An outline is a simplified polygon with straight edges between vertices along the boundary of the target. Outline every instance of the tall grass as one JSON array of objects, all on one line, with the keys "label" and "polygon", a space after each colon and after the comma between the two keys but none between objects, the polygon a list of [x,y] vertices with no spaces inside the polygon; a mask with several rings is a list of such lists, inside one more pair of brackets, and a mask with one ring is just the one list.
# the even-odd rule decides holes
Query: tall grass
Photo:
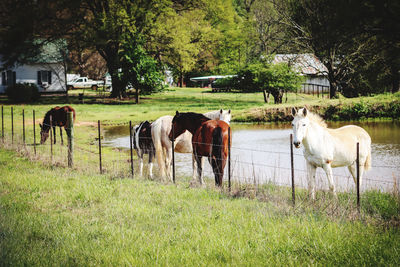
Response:
[{"label": "tall grass", "polygon": [[[400,233],[399,228],[390,224],[382,226],[382,219],[376,219],[378,213],[371,211],[374,216],[363,213],[362,217],[336,216],[316,207],[328,201],[312,203],[306,200],[305,192],[299,192],[300,204],[294,209],[290,207],[290,198],[286,197],[288,189],[266,185],[261,194],[269,198],[262,201],[249,199],[238,194],[231,195],[209,186],[205,189],[187,187],[187,181],[175,186],[136,178],[109,179],[101,175],[87,175],[64,168],[54,168],[38,163],[31,162],[15,153],[0,149],[0,262],[4,265],[315,265],[399,265]],[[339,202],[332,205],[343,211],[348,208]],[[237,186],[233,191],[240,191]]]}]

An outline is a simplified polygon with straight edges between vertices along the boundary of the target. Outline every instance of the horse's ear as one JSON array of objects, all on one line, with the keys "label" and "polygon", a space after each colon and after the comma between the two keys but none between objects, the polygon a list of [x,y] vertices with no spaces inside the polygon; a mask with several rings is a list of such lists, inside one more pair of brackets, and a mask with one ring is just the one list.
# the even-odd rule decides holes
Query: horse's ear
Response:
[{"label": "horse's ear", "polygon": [[306,107],[303,108],[303,114],[305,118],[307,116],[307,112],[308,112]]},{"label": "horse's ear", "polygon": [[232,113],[231,112],[230,108],[228,111],[228,114]]},{"label": "horse's ear", "polygon": [[42,128],[42,124],[39,123],[40,128]]},{"label": "horse's ear", "polygon": [[220,109],[220,114],[224,113],[223,112],[223,109]]},{"label": "horse's ear", "polygon": [[176,115],[179,115],[179,111],[176,111]]},{"label": "horse's ear", "polygon": [[292,115],[293,117],[296,116],[297,112],[297,109],[294,107],[293,106],[291,113],[292,111]]}]

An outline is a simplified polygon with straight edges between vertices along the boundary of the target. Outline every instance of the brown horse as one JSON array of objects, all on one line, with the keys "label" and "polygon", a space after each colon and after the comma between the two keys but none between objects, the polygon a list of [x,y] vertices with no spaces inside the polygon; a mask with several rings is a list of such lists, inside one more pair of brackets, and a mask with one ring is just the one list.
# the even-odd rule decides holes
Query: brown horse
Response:
[{"label": "brown horse", "polygon": [[[75,111],[72,107],[68,106],[64,106],[62,107],[56,106],[47,112],[43,120],[43,125],[39,124],[41,128],[41,144],[42,144],[46,141],[49,136],[49,131],[51,126],[53,128],[54,140],[54,144],[56,144],[56,135],[55,128],[56,126],[60,127],[61,144],[63,145],[62,126],[66,131],[68,135],[68,133],[66,128],[67,120],[67,113],[69,112],[73,112],[73,119],[75,122]],[[50,115],[51,117],[51,123],[50,120]]]},{"label": "brown horse", "polygon": [[[222,186],[222,181],[228,153],[228,133],[229,125],[225,122],[221,120],[211,120],[202,114],[188,112],[190,113],[180,113],[177,111],[172,121],[172,128],[169,134],[170,141],[174,139],[183,133],[187,130],[193,135],[192,138],[193,154],[197,164],[197,173],[200,184],[202,181],[202,168],[201,159],[203,156],[208,158],[213,170],[215,178],[215,182],[217,186]],[[231,137],[230,144],[232,143],[232,135]]]}]

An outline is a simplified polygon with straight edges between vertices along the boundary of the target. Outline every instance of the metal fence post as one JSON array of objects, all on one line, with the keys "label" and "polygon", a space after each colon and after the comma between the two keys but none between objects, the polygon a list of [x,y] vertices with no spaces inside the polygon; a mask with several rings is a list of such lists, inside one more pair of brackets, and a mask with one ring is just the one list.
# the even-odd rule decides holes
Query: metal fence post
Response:
[{"label": "metal fence post", "polygon": [[357,142],[357,146],[356,150],[357,154],[356,162],[357,166],[356,168],[357,174],[357,183],[356,187],[357,193],[357,208],[359,213],[360,211],[360,176],[359,165],[360,167],[359,160],[359,142]]},{"label": "metal fence post", "polygon": [[171,129],[173,138],[172,139],[172,168],[173,174],[172,172],[173,178],[172,176],[173,180],[173,183],[175,183],[175,160],[174,145],[174,141],[175,137],[174,133],[174,129],[173,128]]},{"label": "metal fence post", "polygon": [[231,191],[231,129],[229,126],[228,131],[228,183],[229,191]]},{"label": "metal fence post", "polygon": [[74,129],[73,112],[68,112],[67,115],[67,120],[66,129],[68,141],[68,167],[72,168],[73,166],[73,159],[74,141]]},{"label": "metal fence post", "polygon": [[36,156],[36,138],[35,123],[35,110],[33,110],[33,138],[34,144],[33,142],[34,149],[34,153]]},{"label": "metal fence post", "polygon": [[102,159],[101,144],[101,135],[100,124],[100,120],[98,120],[98,139],[99,143],[98,141],[99,147],[99,162],[100,174],[104,173],[103,172],[102,167]]},{"label": "metal fence post", "polygon": [[132,127],[132,123],[133,122],[129,121],[129,125],[130,139],[130,159],[131,169],[131,173],[132,177],[134,177],[134,173],[133,158],[133,138]]},{"label": "metal fence post", "polygon": [[12,145],[13,143],[14,135],[14,131],[13,116],[13,107],[11,107],[11,129],[12,141]]},{"label": "metal fence post", "polygon": [[292,192],[292,198],[293,206],[295,206],[295,191],[294,174],[294,163],[293,146],[293,134],[290,134],[290,143],[291,161],[291,174]]},{"label": "metal fence post", "polygon": [[23,143],[25,146],[25,116],[24,109],[22,110],[23,124]]},{"label": "metal fence post", "polygon": [[53,164],[53,132],[52,121],[52,117],[50,114],[50,131],[49,129],[50,136],[50,140],[51,156],[51,161]]},{"label": "metal fence post", "polygon": [[2,124],[2,140],[4,143],[4,108],[2,105],[1,110]]}]

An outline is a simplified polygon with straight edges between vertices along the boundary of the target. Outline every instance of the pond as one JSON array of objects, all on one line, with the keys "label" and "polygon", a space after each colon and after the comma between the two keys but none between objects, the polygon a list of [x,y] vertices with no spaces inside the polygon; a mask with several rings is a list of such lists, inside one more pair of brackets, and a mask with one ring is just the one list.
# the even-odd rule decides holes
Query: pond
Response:
[{"label": "pond", "polygon": [[[270,182],[281,185],[290,185],[291,178],[290,161],[290,135],[292,131],[289,123],[269,124],[232,124],[232,169],[232,179],[246,183],[263,183]],[[364,176],[361,188],[363,190],[375,188],[384,191],[391,191],[396,185],[395,180],[399,181],[400,173],[400,123],[389,121],[382,121],[378,122],[329,122],[327,127],[336,128],[344,125],[353,124],[361,126],[369,133],[372,139],[372,167]],[[127,127],[109,127],[105,134],[105,145],[129,149],[129,133]],[[295,186],[307,187],[306,175],[306,166],[302,148],[294,150]],[[355,189],[355,184],[347,168],[343,167],[333,169],[335,183],[340,191]],[[176,177],[192,176],[191,154],[176,154]],[[326,176],[322,168],[317,169],[317,188],[328,189]],[[203,172],[206,178],[213,178],[212,169],[206,160]],[[227,170],[226,168],[224,179],[227,179]]]}]

